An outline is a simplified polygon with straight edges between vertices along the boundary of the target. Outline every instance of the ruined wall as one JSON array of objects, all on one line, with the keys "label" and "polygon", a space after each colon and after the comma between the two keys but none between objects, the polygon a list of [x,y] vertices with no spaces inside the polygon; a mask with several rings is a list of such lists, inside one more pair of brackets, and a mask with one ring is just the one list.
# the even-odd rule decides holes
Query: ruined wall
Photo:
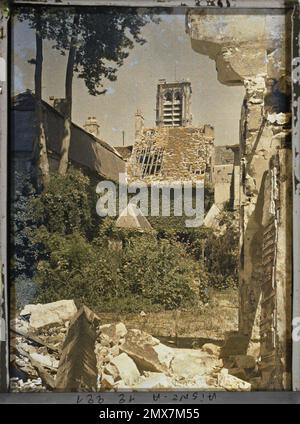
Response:
[{"label": "ruined wall", "polygon": [[230,202],[232,198],[233,182],[233,172],[234,168],[233,164],[227,164],[223,165],[215,165],[213,175],[214,197],[214,201],[216,205],[221,205],[227,202]]},{"label": "ruined wall", "polygon": [[[243,85],[245,89],[245,97],[242,107],[240,141],[240,182],[241,206],[240,210],[241,248],[240,287],[240,334],[247,338],[248,352],[254,352],[253,346],[259,345],[262,365],[266,369],[263,381],[264,387],[285,389],[290,388],[288,374],[289,370],[287,365],[288,349],[287,343],[290,338],[289,313],[285,299],[289,299],[291,294],[291,243],[289,230],[290,226],[291,194],[287,186],[288,176],[292,171],[291,156],[286,152],[291,150],[290,93],[289,49],[285,48],[290,44],[290,17],[285,12],[271,11],[253,14],[236,12],[200,11],[191,10],[187,15],[187,31],[190,35],[193,49],[199,53],[207,55],[216,62],[219,82],[230,85]],[[269,295],[274,297],[275,301],[270,303],[264,297],[263,283],[265,282],[264,255],[263,249],[266,230],[263,223],[264,202],[268,192],[265,187],[274,155],[285,156],[285,165],[281,167],[279,190],[286,192],[278,201],[280,227],[276,227],[271,251],[276,263],[272,291]],[[268,349],[268,354],[264,354],[265,338],[270,338],[270,330],[274,334]],[[268,331],[263,331],[266,319]],[[273,362],[269,363],[268,355],[273,357]]]},{"label": "ruined wall", "polygon": [[158,128],[142,129],[138,136],[134,146],[132,155],[128,163],[127,171],[129,180],[131,181],[143,179],[144,182],[149,183],[153,181],[193,181],[204,180],[206,173],[209,169],[213,146],[213,129],[207,126],[202,128],[187,127],[169,128]]}]

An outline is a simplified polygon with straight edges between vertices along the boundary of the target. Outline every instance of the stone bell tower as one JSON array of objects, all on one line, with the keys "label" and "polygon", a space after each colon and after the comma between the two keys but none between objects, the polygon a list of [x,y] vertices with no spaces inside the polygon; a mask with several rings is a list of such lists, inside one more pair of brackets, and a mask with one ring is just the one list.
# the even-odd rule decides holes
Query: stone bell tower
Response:
[{"label": "stone bell tower", "polygon": [[192,125],[191,104],[191,97],[192,91],[190,82],[186,81],[171,83],[167,83],[166,80],[160,80],[157,89],[156,114],[156,123],[158,127],[187,127]]}]

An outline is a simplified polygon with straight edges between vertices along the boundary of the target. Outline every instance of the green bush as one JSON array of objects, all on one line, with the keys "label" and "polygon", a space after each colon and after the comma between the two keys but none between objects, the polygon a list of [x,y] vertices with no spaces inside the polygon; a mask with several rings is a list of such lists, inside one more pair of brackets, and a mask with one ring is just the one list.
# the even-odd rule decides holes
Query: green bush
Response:
[{"label": "green bush", "polygon": [[44,225],[50,233],[71,234],[76,231],[83,234],[90,238],[93,236],[100,221],[96,214],[96,198],[95,187],[91,183],[90,179],[79,170],[70,168],[66,176],[62,176],[56,173],[51,176],[50,182],[46,189],[32,203],[32,214],[36,221],[40,225]]},{"label": "green bush", "polygon": [[49,302],[64,298],[72,298],[89,306],[98,311],[107,311],[110,304],[113,312],[118,307],[127,311],[137,311],[143,308],[149,310],[150,305],[164,309],[172,309],[180,307],[186,307],[196,304],[201,296],[201,286],[196,277],[199,276],[199,269],[196,262],[189,258],[184,249],[178,244],[173,244],[165,240],[159,242],[154,236],[139,235],[128,239],[124,249],[116,251],[106,245],[103,238],[91,243],[78,233],[65,236],[49,233],[46,229],[40,230],[35,241],[43,244],[45,249],[45,259],[39,262],[36,278],[38,285],[38,292],[37,301],[42,302]]}]

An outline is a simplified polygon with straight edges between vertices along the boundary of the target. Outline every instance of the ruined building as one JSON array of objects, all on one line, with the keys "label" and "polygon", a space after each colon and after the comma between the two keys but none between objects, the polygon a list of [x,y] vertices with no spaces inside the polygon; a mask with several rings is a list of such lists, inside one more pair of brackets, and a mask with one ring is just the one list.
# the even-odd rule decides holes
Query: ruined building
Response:
[{"label": "ruined building", "polygon": [[288,66],[290,60],[286,46],[290,44],[290,16],[284,12],[265,14],[242,14],[238,15],[224,11],[220,15],[205,11],[190,10],[187,15],[187,31],[190,36],[193,49],[197,52],[208,56],[215,61],[219,80],[223,85],[244,85],[245,93],[240,124],[240,229],[241,233],[240,252],[240,304],[239,333],[228,338],[228,351],[231,339],[231,354],[240,354],[247,353],[255,356],[261,371],[261,378],[258,388],[265,389],[287,390],[291,388],[291,334],[292,254],[292,187],[291,116],[290,112],[291,78]]},{"label": "ruined building", "polygon": [[226,203],[230,209],[237,210],[240,204],[240,170],[239,145],[229,145],[227,146],[215,146],[212,161],[212,182],[214,189],[214,204],[221,210]]},{"label": "ruined building", "polygon": [[[125,173],[125,162],[117,151],[110,144],[99,138],[99,127],[97,123],[94,119],[89,119],[85,125],[85,130],[72,122],[71,141],[69,155],[69,160],[73,167],[79,168],[85,173],[98,179],[106,179],[118,181],[119,173]],[[34,94],[28,91],[14,97],[12,103],[11,128],[11,137],[10,152],[13,158],[13,164],[12,169],[26,175],[32,171],[35,175],[37,171],[37,160],[38,156],[36,139],[37,135],[37,128],[35,124],[36,102]],[[64,128],[63,99],[58,99],[50,98],[51,105],[46,102],[42,102],[44,124],[46,131],[47,148],[50,168],[51,171],[57,171],[61,153],[61,142],[64,132]]]},{"label": "ruined building", "polygon": [[214,130],[209,124],[199,128],[192,126],[192,118],[190,109],[191,103],[191,83],[186,81],[181,82],[169,83],[163,80],[159,82],[157,89],[157,95],[156,128],[144,128],[144,118],[141,111],[137,111],[135,119],[135,142],[131,156],[127,164],[128,179],[132,181],[141,180],[147,183],[155,182],[202,181],[210,175],[212,154],[214,143]]}]

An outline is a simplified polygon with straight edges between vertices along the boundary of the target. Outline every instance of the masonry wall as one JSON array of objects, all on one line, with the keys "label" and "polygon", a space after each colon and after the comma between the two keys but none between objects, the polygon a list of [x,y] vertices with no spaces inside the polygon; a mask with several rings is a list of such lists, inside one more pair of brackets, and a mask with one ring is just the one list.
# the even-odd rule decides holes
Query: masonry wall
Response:
[{"label": "masonry wall", "polygon": [[[262,389],[290,389],[290,374],[289,345],[291,338],[289,321],[291,289],[291,249],[290,230],[292,191],[289,176],[292,172],[291,149],[291,116],[290,112],[291,90],[291,80],[288,65],[290,61],[289,52],[286,46],[290,45],[290,16],[285,12],[276,12],[264,14],[246,14],[238,15],[224,12],[213,14],[202,11],[191,10],[187,17],[187,29],[194,50],[215,60],[220,83],[231,85],[243,85],[245,89],[245,97],[242,107],[240,141],[240,220],[241,240],[239,332],[246,340],[247,352],[256,355],[263,373]],[[281,194],[276,202],[277,212],[277,221],[269,222],[270,228],[266,228],[263,219],[264,205],[270,195],[270,191],[265,188],[270,177],[271,163],[274,156],[278,156],[281,163],[277,190]],[[271,243],[267,252],[274,264],[271,285],[268,295],[263,286],[266,277],[265,262],[266,256],[265,243]],[[268,301],[268,296],[273,297],[273,301]]]},{"label": "masonry wall", "polygon": [[[127,169],[129,180],[133,181],[143,179],[144,182],[149,183],[153,181],[203,181],[211,166],[211,158],[214,140],[213,135],[213,129],[209,126],[201,128],[188,127],[170,128],[157,128],[143,129],[140,133],[135,143],[132,155],[128,163]],[[154,155],[153,167],[159,154],[159,166],[151,171],[145,173],[145,162],[143,162],[143,155],[151,161]],[[146,171],[149,170],[149,166]]]}]

